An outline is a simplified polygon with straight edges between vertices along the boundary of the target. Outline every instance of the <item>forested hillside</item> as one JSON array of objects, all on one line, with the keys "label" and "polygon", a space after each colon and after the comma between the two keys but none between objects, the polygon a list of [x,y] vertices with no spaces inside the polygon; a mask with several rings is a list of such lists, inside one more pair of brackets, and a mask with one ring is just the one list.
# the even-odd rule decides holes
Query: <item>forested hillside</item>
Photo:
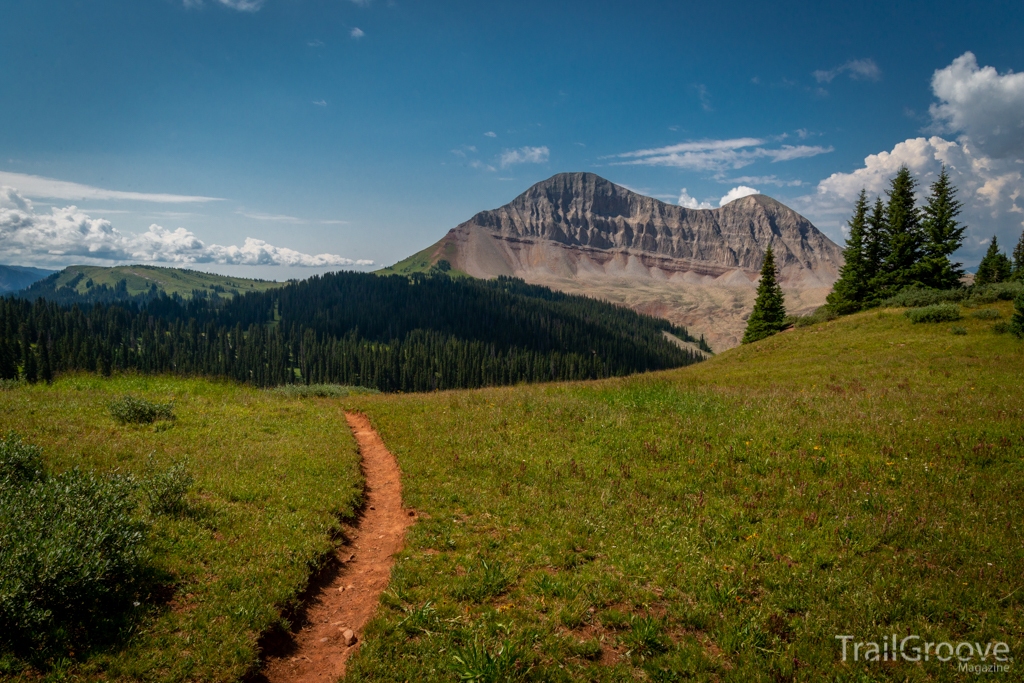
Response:
[{"label": "forested hillside", "polygon": [[417,391],[570,379],[590,379],[682,366],[699,360],[696,354],[666,341],[663,332],[707,346],[666,321],[584,297],[566,295],[506,277],[494,281],[454,280],[445,276],[380,277],[370,274],[334,273],[268,291],[247,293],[229,300],[159,295],[150,300],[70,306],[51,301],[7,298],[0,302],[0,378],[21,377],[29,381],[50,381],[55,374],[73,370],[163,372],[227,377],[261,386],[327,382],[360,385],[387,391]]}]

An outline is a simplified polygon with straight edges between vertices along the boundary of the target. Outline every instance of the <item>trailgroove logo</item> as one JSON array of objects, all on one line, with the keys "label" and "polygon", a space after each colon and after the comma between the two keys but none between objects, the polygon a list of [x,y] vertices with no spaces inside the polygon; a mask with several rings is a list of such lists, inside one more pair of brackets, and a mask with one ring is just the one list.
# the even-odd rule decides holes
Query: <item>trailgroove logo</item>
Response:
[{"label": "trailgroove logo", "polygon": [[953,662],[961,673],[1009,673],[1014,660],[1006,642],[989,642],[984,644],[977,642],[929,642],[916,635],[911,635],[901,638],[894,634],[879,641],[856,641],[853,635],[838,635],[834,637],[842,643],[842,661],[886,662],[890,661],[925,662],[936,660],[942,662]]}]

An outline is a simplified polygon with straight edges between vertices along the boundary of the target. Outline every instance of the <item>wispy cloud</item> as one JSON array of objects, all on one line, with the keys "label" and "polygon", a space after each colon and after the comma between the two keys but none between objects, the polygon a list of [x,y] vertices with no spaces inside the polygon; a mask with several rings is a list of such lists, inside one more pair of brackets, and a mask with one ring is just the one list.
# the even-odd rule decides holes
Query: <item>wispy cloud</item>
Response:
[{"label": "wispy cloud", "polygon": [[625,159],[615,165],[638,165],[676,167],[690,170],[717,171],[742,168],[762,159],[778,162],[810,157],[833,151],[832,147],[797,145],[782,145],[778,147],[766,147],[767,140],[760,138],[734,138],[736,139],[692,141],[664,147],[640,150],[618,154],[611,158]]},{"label": "wispy cloud", "polygon": [[812,74],[818,83],[830,83],[838,76],[845,73],[853,80],[865,80],[878,81],[881,77],[881,70],[873,60],[869,58],[848,61],[841,65],[829,70],[816,70]]},{"label": "wispy cloud", "polygon": [[324,42],[319,39],[314,39],[307,42],[307,46],[316,48],[324,46]]},{"label": "wispy cloud", "polygon": [[695,87],[697,94],[698,101],[699,101],[703,110],[707,112],[713,111],[713,109],[707,87],[703,84],[697,84]]},{"label": "wispy cloud", "polygon": [[327,105],[326,101],[324,100],[314,100],[311,104],[321,107],[326,107]]},{"label": "wispy cloud", "polygon": [[358,27],[354,27],[350,32],[350,36],[355,39],[359,39],[365,36],[365,32]]},{"label": "wispy cloud", "polygon": [[496,138],[497,136],[496,132],[491,131],[484,133],[485,138],[486,137],[492,138]]},{"label": "wispy cloud", "polygon": [[236,214],[253,220],[271,222],[278,222],[296,224],[346,225],[350,222],[341,220],[312,220],[288,215],[278,214],[272,214],[257,212],[250,212],[242,210],[237,210]]},{"label": "wispy cloud", "polygon": [[500,164],[502,168],[517,164],[528,163],[546,163],[549,159],[550,152],[548,146],[532,147],[527,146],[512,150],[505,150],[500,157]]},{"label": "wispy cloud", "polygon": [[147,262],[183,264],[212,263],[236,265],[276,265],[313,267],[334,266],[373,265],[372,260],[355,260],[332,254],[308,254],[269,244],[263,240],[247,237],[241,246],[206,244],[185,227],[169,230],[155,223],[142,233],[122,233],[103,218],[93,218],[73,206],[52,209],[49,213],[37,212],[32,202],[11,187],[0,187],[0,259],[43,265],[68,265],[72,262],[89,263]]},{"label": "wispy cloud", "polygon": [[[263,5],[265,0],[217,0],[220,4],[235,10],[247,12],[254,12],[259,10]],[[202,0],[183,0],[183,5],[187,8],[196,7],[200,7],[204,4]]]},{"label": "wispy cloud", "polygon": [[27,197],[69,200],[119,200],[164,203],[197,203],[221,201],[219,198],[158,193],[145,193],[110,190],[72,182],[32,175],[0,171],[0,184],[18,188],[20,194]]},{"label": "wispy cloud", "polygon": [[774,175],[769,175],[765,176],[741,176],[727,179],[725,182],[770,185],[780,187],[798,187],[806,184],[801,180],[787,180],[781,179]]}]

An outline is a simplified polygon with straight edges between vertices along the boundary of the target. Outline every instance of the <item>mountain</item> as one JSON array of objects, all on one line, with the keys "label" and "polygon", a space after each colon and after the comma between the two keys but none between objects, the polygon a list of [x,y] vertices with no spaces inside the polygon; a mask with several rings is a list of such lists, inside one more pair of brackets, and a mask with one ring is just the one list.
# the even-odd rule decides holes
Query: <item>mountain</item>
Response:
[{"label": "mountain", "polygon": [[54,273],[54,271],[30,267],[0,265],[0,295],[18,291]]},{"label": "mountain", "polygon": [[591,173],[564,173],[538,183],[503,207],[482,212],[448,232],[439,242],[382,272],[407,273],[426,270],[446,260],[453,274],[485,278],[507,275],[562,291],[589,295],[629,306],[641,312],[662,317],[706,337],[716,351],[738,345],[752,306],[764,251],[770,245],[774,250],[789,313],[804,314],[823,304],[843,262],[842,249],[796,212],[766,195],[747,196],[716,209],[688,209],[635,193]]},{"label": "mountain", "polygon": [[239,293],[261,291],[281,287],[286,283],[225,276],[191,270],[143,265],[109,267],[91,266],[71,266],[34,283],[17,295],[29,299],[42,298],[67,304],[108,302],[149,299],[161,293],[189,298],[198,291],[203,296],[230,298]]}]

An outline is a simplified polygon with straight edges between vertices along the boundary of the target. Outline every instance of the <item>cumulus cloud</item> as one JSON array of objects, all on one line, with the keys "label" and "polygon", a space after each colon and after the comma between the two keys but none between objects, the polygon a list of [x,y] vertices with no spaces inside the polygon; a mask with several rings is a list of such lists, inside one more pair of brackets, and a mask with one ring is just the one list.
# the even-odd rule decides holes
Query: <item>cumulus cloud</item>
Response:
[{"label": "cumulus cloud", "polygon": [[721,198],[719,205],[721,207],[741,198],[752,195],[760,194],[760,192],[753,188],[741,185],[732,189]]},{"label": "cumulus cloud", "polygon": [[0,186],[0,259],[43,265],[67,265],[71,262],[102,263],[133,261],[181,264],[215,263],[237,265],[331,266],[372,265],[372,261],[354,260],[331,254],[312,255],[269,244],[262,240],[247,238],[242,246],[207,245],[193,233],[183,228],[169,230],[155,224],[142,233],[121,233],[105,219],[91,217],[76,207],[52,208],[49,213],[37,212],[32,203],[15,189]]},{"label": "cumulus cloud", "polygon": [[222,200],[213,197],[131,192],[109,190],[81,184],[32,175],[0,171],[0,185],[17,187],[24,197],[70,200],[123,200],[162,203],[202,203]]},{"label": "cumulus cloud", "polygon": [[881,78],[881,71],[875,62],[871,58],[867,59],[851,60],[841,65],[829,70],[816,70],[812,74],[818,83],[830,83],[838,76],[844,73],[854,80],[867,80],[876,81]]},{"label": "cumulus cloud", "polygon": [[503,169],[511,165],[525,163],[546,163],[549,158],[549,148],[545,146],[535,147],[526,146],[515,150],[507,150],[502,153],[500,157],[500,164]]},{"label": "cumulus cloud", "polygon": [[690,209],[711,209],[712,205],[708,202],[700,202],[689,194],[686,188],[682,188],[677,202],[679,206]]},{"label": "cumulus cloud", "polygon": [[350,36],[355,39],[361,38],[365,36],[365,32],[361,29],[355,26],[350,32]]},{"label": "cumulus cloud", "polygon": [[974,55],[968,52],[934,73],[931,84],[937,102],[930,108],[934,128],[958,135],[954,141],[938,136],[911,138],[898,143],[890,150],[867,156],[862,167],[848,173],[836,173],[819,182],[816,194],[794,199],[794,206],[835,238],[841,239],[842,223],[851,213],[853,202],[862,187],[870,194],[883,196],[891,179],[903,164],[919,179],[919,200],[923,199],[944,164],[965,205],[960,218],[969,227],[961,257],[969,262],[979,258],[993,233],[1006,245],[1016,244],[1024,227],[1024,75],[1009,73],[1000,75],[991,67],[979,67]]},{"label": "cumulus cloud", "polygon": [[763,159],[779,162],[815,156],[833,151],[832,147],[800,145],[784,145],[777,147],[767,147],[768,139],[749,138],[692,141],[664,147],[622,153],[614,156],[625,161],[614,162],[618,165],[639,165],[672,167],[690,170],[719,172],[744,167]]},{"label": "cumulus cloud", "polygon": [[941,101],[931,105],[930,112],[939,132],[954,133],[960,132],[967,136],[981,152],[994,158],[1021,158],[1024,154],[1024,73],[1007,72],[1001,76],[992,66],[980,68],[974,53],[966,52],[947,67],[935,72],[931,83],[934,95]]}]

